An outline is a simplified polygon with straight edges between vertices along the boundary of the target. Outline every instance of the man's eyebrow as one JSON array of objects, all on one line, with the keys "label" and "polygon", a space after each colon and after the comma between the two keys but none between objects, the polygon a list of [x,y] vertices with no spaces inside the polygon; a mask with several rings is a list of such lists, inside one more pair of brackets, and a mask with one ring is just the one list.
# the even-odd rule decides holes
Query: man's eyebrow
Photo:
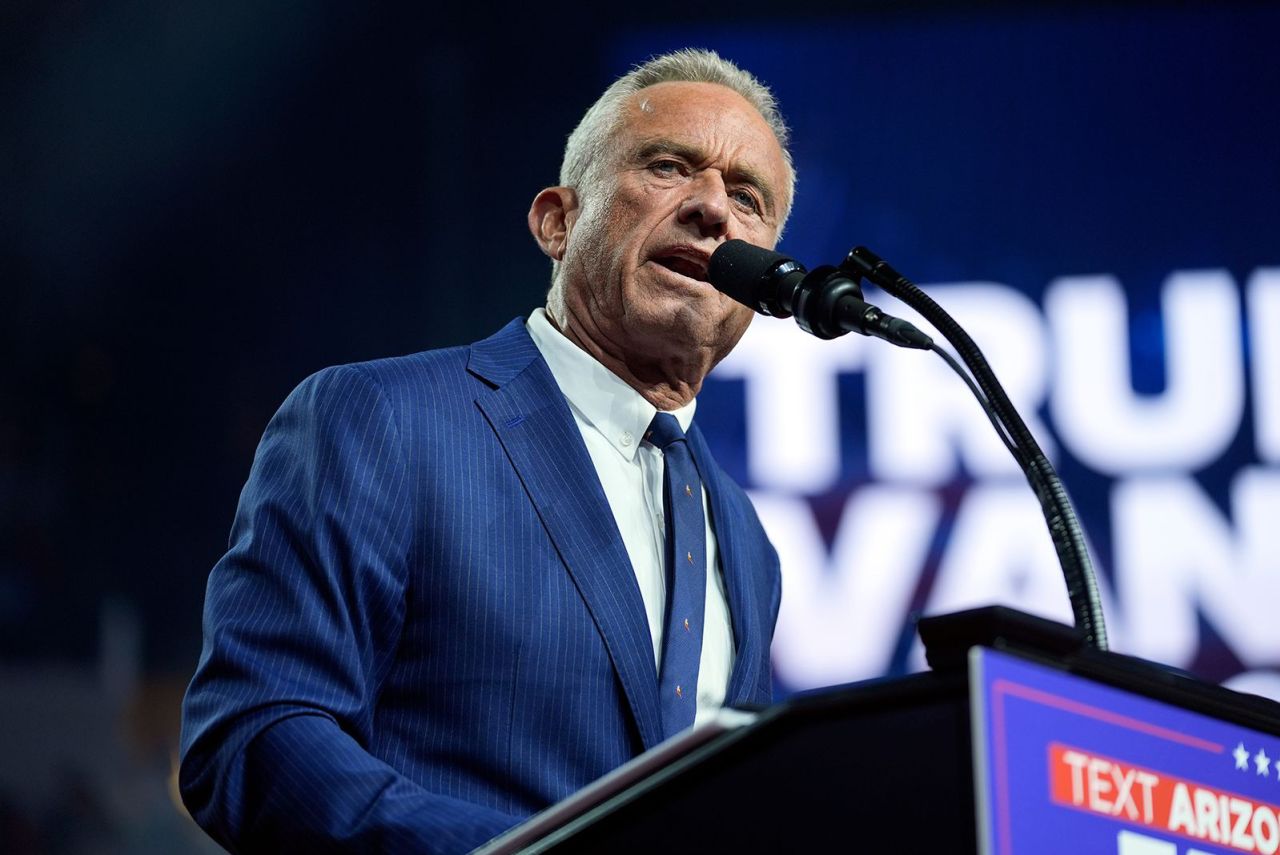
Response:
[{"label": "man's eyebrow", "polygon": [[655,138],[641,141],[636,149],[634,157],[636,161],[643,161],[660,154],[670,154],[695,163],[703,159],[703,154],[693,146],[664,138]]},{"label": "man's eyebrow", "polygon": [[[687,144],[664,138],[642,140],[635,150],[634,160],[640,162],[661,154],[669,154],[691,163],[698,163],[705,159],[705,154],[700,150]],[[764,199],[765,207],[771,213],[776,211],[776,197],[768,183],[759,172],[750,166],[735,166],[727,178],[733,182],[749,184],[757,190]]]}]

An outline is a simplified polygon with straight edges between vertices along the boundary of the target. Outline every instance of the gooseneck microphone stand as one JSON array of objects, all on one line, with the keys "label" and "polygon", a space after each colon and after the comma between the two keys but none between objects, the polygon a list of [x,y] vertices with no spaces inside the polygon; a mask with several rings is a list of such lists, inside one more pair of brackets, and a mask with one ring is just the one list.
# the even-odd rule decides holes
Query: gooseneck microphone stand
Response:
[{"label": "gooseneck microphone stand", "polygon": [[[1107,634],[1095,576],[1081,527],[1060,478],[1009,399],[977,344],[935,301],[864,246],[853,249],[838,268],[824,265],[810,272],[792,258],[733,239],[720,246],[712,256],[707,277],[716,288],[758,312],[777,317],[794,317],[803,330],[825,340],[853,331],[883,339],[898,346],[935,351],[966,382],[1027,479],[1040,504],[1063,573],[1077,629],[1089,646],[1102,651],[1108,650]],[[948,340],[968,369],[966,373],[952,356],[915,327],[864,302],[860,281],[865,279],[918,311]]]},{"label": "gooseneck microphone stand", "polygon": [[972,374],[983,394],[980,398],[1007,432],[1013,454],[1039,502],[1063,572],[1076,625],[1088,644],[1100,650],[1108,649],[1106,629],[1095,574],[1081,527],[1061,479],[1010,400],[978,346],[960,325],[927,294],[865,247],[858,246],[851,251],[839,267],[851,276],[867,280],[917,311],[936,328],[951,345]]}]

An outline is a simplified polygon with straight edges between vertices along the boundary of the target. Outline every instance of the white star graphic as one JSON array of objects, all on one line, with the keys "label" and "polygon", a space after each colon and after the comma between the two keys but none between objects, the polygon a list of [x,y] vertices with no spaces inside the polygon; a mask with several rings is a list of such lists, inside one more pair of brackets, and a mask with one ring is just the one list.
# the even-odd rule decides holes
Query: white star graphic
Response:
[{"label": "white star graphic", "polygon": [[1253,758],[1256,768],[1256,774],[1265,776],[1269,774],[1270,759],[1260,747]]},{"label": "white star graphic", "polygon": [[[1232,753],[1235,759],[1235,768],[1238,770],[1248,770],[1249,753],[1241,741],[1237,746]],[[1280,773],[1280,766],[1277,766],[1278,773]]]}]

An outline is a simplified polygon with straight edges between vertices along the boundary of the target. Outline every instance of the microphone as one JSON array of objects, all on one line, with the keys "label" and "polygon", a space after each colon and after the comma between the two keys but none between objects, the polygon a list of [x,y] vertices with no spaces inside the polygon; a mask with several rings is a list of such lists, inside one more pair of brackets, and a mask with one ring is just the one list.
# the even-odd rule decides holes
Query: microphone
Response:
[{"label": "microphone", "polygon": [[[899,346],[933,350],[965,381],[991,420],[1000,437],[1024,472],[1038,499],[1063,570],[1076,624],[1092,647],[1107,650],[1106,628],[1096,581],[1080,525],[1060,479],[1011,402],[976,344],[934,300],[865,247],[853,248],[839,268],[828,266],[809,272],[795,260],[737,239],[725,242],[711,255],[707,279],[720,291],[757,312],[783,318],[794,315],[799,326],[814,335],[829,340],[850,330],[884,339]],[[921,313],[957,351],[974,376],[970,377],[949,353],[909,323],[887,315],[863,301],[860,280],[867,279]]]},{"label": "microphone", "polygon": [[780,253],[761,248],[742,240],[734,239],[723,243],[711,256],[708,273],[710,283],[726,295],[759,313],[781,318],[794,316],[798,325],[807,332],[823,339],[831,339],[851,331],[885,340],[901,347],[928,349],[933,345],[932,339],[908,322],[883,313],[880,309],[865,302],[859,281],[838,267],[822,266],[810,272],[798,262]]}]

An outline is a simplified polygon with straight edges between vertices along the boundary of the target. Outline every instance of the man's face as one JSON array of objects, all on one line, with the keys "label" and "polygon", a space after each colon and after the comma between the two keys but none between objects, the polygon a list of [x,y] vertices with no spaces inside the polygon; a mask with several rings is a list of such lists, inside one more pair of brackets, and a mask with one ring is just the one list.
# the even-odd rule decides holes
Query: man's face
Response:
[{"label": "man's face", "polygon": [[695,349],[713,365],[734,346],[750,322],[752,311],[718,292],[705,280],[709,256],[723,242],[736,237],[772,249],[786,205],[786,161],[773,133],[758,112],[744,98],[724,86],[702,83],[668,82],[646,88],[630,97],[612,141],[607,162],[596,168],[597,180],[580,192],[579,205],[565,216],[568,229],[561,271],[569,313],[587,312],[607,348],[628,359],[680,360]]}]

